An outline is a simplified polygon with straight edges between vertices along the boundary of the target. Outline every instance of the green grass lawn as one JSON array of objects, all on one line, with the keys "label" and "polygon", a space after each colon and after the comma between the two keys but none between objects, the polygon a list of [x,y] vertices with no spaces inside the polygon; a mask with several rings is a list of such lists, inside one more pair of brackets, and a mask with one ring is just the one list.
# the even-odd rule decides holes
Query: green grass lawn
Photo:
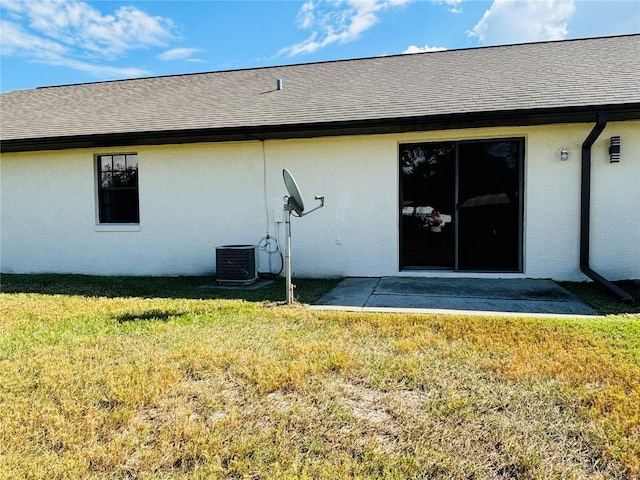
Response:
[{"label": "green grass lawn", "polygon": [[634,298],[635,302],[633,305],[623,303],[611,295],[609,291],[603,287],[592,282],[564,282],[560,284],[562,286],[583,300],[597,310],[599,313],[608,315],[611,314],[640,313],[640,280],[628,280],[624,281],[613,282]]},{"label": "green grass lawn", "polygon": [[[213,478],[458,478],[462,479],[541,478],[640,478],[640,314],[629,313],[585,320],[419,315],[393,315],[311,311],[302,306],[283,306],[284,286],[282,280],[256,291],[200,289],[214,279],[108,278],[72,276],[3,276],[0,298],[0,479],[122,478],[160,479]],[[333,285],[335,281],[296,280],[299,300],[310,303]]]}]

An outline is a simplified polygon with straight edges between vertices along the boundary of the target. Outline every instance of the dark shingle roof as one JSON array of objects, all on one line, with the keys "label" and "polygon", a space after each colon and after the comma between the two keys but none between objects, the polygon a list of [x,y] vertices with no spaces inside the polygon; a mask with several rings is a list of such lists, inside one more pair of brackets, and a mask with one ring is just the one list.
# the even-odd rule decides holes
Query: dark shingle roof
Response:
[{"label": "dark shingle roof", "polygon": [[[175,141],[195,141],[205,134],[211,139],[262,137],[310,136],[331,133],[353,133],[406,130],[410,128],[441,128],[452,120],[487,119],[486,124],[506,118],[545,116],[580,112],[591,113],[602,107],[628,112],[637,119],[640,102],[640,35],[625,36],[468,49],[330,62],[72,85],[10,92],[1,95],[2,138],[4,151],[107,144],[107,139],[115,143],[159,143]],[[276,92],[276,79],[282,79],[284,88]]]}]

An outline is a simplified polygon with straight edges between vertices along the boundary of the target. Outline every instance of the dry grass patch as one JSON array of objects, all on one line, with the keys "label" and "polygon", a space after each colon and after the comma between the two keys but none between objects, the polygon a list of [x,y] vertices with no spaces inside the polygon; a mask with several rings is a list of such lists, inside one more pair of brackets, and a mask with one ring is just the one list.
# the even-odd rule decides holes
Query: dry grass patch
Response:
[{"label": "dry grass patch", "polygon": [[559,382],[563,389],[573,398],[579,399],[579,405],[600,428],[605,429],[608,440],[605,448],[608,456],[620,459],[628,466],[629,473],[636,477],[640,474],[640,316],[630,315],[585,321],[560,321],[548,322],[517,320],[513,321],[500,320],[495,323],[475,321],[469,322],[463,333],[445,328],[445,335],[452,340],[463,338],[475,347],[483,350],[507,353],[505,357],[494,362],[490,369],[512,381],[533,380],[548,378]]},{"label": "dry grass patch", "polygon": [[231,300],[115,298],[28,294],[1,294],[0,305],[0,478],[315,478],[594,478],[629,478],[637,475],[640,363],[638,316],[580,321],[323,313]]}]

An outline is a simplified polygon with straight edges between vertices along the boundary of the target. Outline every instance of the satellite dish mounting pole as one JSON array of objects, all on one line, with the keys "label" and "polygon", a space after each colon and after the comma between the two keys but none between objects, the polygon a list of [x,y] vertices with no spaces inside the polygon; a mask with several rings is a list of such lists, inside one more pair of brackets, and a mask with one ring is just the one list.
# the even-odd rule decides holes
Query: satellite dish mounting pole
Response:
[{"label": "satellite dish mounting pole", "polygon": [[284,197],[285,205],[284,204],[285,216],[285,227],[286,243],[285,251],[286,283],[286,291],[287,303],[290,304],[294,302],[294,296],[293,291],[295,287],[291,281],[291,218],[292,212],[295,212],[297,217],[302,217],[324,206],[324,196],[320,195],[315,196],[315,200],[320,201],[320,205],[313,209],[305,212],[303,199],[299,189],[293,177],[287,169],[283,169],[283,179],[289,195]]},{"label": "satellite dish mounting pole", "polygon": [[286,287],[286,298],[287,304],[292,304],[294,301],[294,288],[296,287],[292,284],[291,271],[291,212],[292,208],[288,203],[284,205],[285,215],[285,265]]}]

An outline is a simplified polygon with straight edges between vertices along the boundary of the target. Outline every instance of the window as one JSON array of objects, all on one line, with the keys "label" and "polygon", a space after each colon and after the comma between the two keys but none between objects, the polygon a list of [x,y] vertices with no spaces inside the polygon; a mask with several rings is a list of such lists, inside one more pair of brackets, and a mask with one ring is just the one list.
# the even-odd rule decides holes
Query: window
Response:
[{"label": "window", "polygon": [[139,223],[138,176],[138,163],[137,154],[115,154],[111,155],[97,155],[99,220],[100,223]]}]

